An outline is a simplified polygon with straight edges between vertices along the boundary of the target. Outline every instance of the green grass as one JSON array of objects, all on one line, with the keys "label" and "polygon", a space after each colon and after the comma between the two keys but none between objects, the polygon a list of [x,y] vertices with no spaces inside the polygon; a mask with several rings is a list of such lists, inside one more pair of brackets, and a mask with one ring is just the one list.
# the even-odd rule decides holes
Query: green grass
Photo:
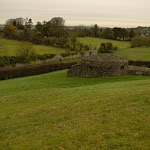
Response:
[{"label": "green grass", "polygon": [[125,57],[129,59],[130,60],[137,60],[150,61],[150,48],[128,48],[130,49],[126,49],[115,51],[114,54],[116,55]]},{"label": "green grass", "polygon": [[80,149],[84,150],[107,149],[142,149],[149,150],[150,146],[150,77],[144,76],[127,76],[98,78],[66,78],[66,70],[46,74],[29,77],[20,78],[3,81],[0,81],[0,150],[16,149],[20,150],[47,149],[47,150],[54,149],[76,150]]},{"label": "green grass", "polygon": [[82,38],[78,38],[77,40],[82,43],[90,45],[93,47],[96,47],[98,49],[100,47],[101,43],[111,42],[113,45],[113,46],[117,46],[118,48],[122,49],[130,47],[130,42],[119,41],[104,39],[98,38],[88,37],[84,37]]},{"label": "green grass", "polygon": [[[115,55],[122,56],[127,58],[131,60],[145,60],[150,61],[150,48],[126,48],[130,46],[130,44],[129,42],[117,41],[104,39],[96,38],[86,37],[84,38],[78,38],[78,41],[82,42],[82,43],[90,45],[91,43],[92,47],[96,47],[95,46],[98,48],[101,43],[104,42],[112,42],[114,46],[118,46],[120,49],[118,51],[114,52]],[[6,49],[5,53],[0,53],[0,56],[4,55],[15,56],[17,52],[18,48],[22,42],[14,40],[2,39]],[[64,49],[54,47],[39,45],[33,45],[33,47],[38,54],[57,54],[64,53],[67,51]]]},{"label": "green grass", "polygon": [[[6,50],[5,51],[4,55],[15,56],[16,56],[18,49],[22,43],[22,42],[15,40],[1,39],[2,40],[4,44],[2,45],[4,45]],[[34,45],[33,43],[33,48],[36,52],[38,54],[56,54],[65,53],[66,51],[67,50],[59,48],[48,46],[38,45]],[[0,55],[2,55],[1,53]]]}]

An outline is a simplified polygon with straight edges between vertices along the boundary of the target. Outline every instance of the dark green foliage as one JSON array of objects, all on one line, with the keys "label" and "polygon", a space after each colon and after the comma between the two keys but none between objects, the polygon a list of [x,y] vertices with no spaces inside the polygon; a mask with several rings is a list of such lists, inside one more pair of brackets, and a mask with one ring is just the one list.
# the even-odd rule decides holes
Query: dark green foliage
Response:
[{"label": "dark green foliage", "polygon": [[111,42],[107,42],[105,43],[101,43],[101,45],[99,49],[98,50],[99,53],[110,53],[114,50],[117,50],[119,48],[117,47],[113,47],[113,44]]},{"label": "dark green foliage", "polygon": [[13,65],[19,63],[23,63],[21,64],[25,63],[29,63],[36,60],[44,60],[52,58],[56,55],[54,54],[45,54],[41,55],[32,55],[25,57],[27,56],[6,56],[0,57],[0,67],[3,67],[7,65]]},{"label": "dark green foliage", "polygon": [[114,29],[113,27],[114,38],[116,41],[119,37],[120,40],[121,36],[121,28],[119,28],[115,27]]},{"label": "dark green foliage", "polygon": [[131,47],[144,47],[142,46],[150,47],[150,38],[148,37],[143,37],[140,36],[133,38],[131,43]]},{"label": "dark green foliage", "polygon": [[111,30],[113,29],[108,28],[104,30],[102,34],[102,37],[108,39],[113,39],[114,35],[113,31]]},{"label": "dark green foliage", "polygon": [[92,33],[94,37],[99,37],[99,33],[98,35],[99,31],[99,28],[97,24],[95,24],[91,29]]},{"label": "dark green foliage", "polygon": [[78,46],[80,51],[82,51],[84,44],[79,42],[78,41]]},{"label": "dark green foliage", "polygon": [[132,40],[132,37],[133,39],[136,35],[136,33],[135,32],[132,28],[129,33],[130,40]]},{"label": "dark green foliage", "polygon": [[68,38],[66,37],[59,37],[61,38],[53,37],[44,37],[42,42],[40,43],[48,46],[54,46],[62,48],[67,48],[67,46]]},{"label": "dark green foliage", "polygon": [[113,50],[113,44],[111,42],[107,42],[106,45],[107,50]]},{"label": "dark green foliage", "polygon": [[32,57],[31,58],[27,57],[23,57],[19,56],[18,57],[12,56],[2,56],[4,57],[0,57],[0,67],[3,67],[7,65],[12,65],[18,63],[29,63],[30,60],[32,60],[32,61],[36,59]]},{"label": "dark green foliage", "polygon": [[74,53],[67,52],[69,53],[61,53],[60,55],[64,57],[77,54],[77,52],[72,52]]},{"label": "dark green foliage", "polygon": [[58,38],[66,36],[66,31],[64,29],[65,20],[63,18],[59,17],[54,17],[56,18],[53,18],[49,21],[48,22],[44,21],[43,23],[39,22],[37,22],[36,29],[36,30],[41,32],[44,36],[50,37],[54,36]]},{"label": "dark green foliage", "polygon": [[150,68],[150,61],[137,61],[129,60],[129,65],[138,66],[144,66]]},{"label": "dark green foliage", "polygon": [[37,32],[34,37],[32,41],[33,41],[34,44],[41,44],[43,41],[43,37],[44,37],[41,32]]},{"label": "dark green foliage", "polygon": [[129,36],[129,34],[127,30],[128,29],[123,28],[122,30],[121,28],[121,32],[120,35],[121,33],[121,38],[123,38],[123,42],[126,38],[127,40]]},{"label": "dark green foliage", "polygon": [[46,73],[59,70],[70,69],[72,65],[76,64],[78,62],[71,62],[67,63],[63,63],[51,64],[46,64],[33,66],[25,67],[18,68],[6,69],[0,70],[0,80],[4,80],[9,79],[20,77],[35,75]]},{"label": "dark green foliage", "polygon": [[75,50],[76,48],[76,44],[77,40],[76,37],[73,37],[70,39],[71,43],[71,50]]},{"label": "dark green foliage", "polygon": [[21,18],[18,18],[14,19],[10,19],[6,21],[7,26],[9,24],[11,24],[17,27],[18,30],[24,30],[25,26],[24,28],[24,23],[25,19]]},{"label": "dark green foliage", "polygon": [[52,38],[44,37],[43,42],[44,45],[49,46],[51,45],[51,40],[50,39]]},{"label": "dark green foliage", "polygon": [[44,60],[52,58],[57,54],[44,54],[42,55],[37,55],[36,59],[37,57],[37,60]]},{"label": "dark green foliage", "polygon": [[112,49],[112,43],[106,42],[108,43],[101,43],[101,45],[98,51],[100,52],[98,53],[111,53]]},{"label": "dark green foliage", "polygon": [[88,50],[86,51],[90,50],[90,49],[89,45],[85,44],[84,46],[84,50]]}]

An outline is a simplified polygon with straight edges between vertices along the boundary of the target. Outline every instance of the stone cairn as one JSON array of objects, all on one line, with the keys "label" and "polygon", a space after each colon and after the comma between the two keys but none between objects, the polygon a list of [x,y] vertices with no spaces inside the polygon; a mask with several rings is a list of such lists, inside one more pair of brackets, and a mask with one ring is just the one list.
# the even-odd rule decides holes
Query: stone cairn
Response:
[{"label": "stone cairn", "polygon": [[129,66],[128,63],[128,59],[110,54],[91,54],[93,55],[83,57],[81,61],[75,65],[74,64],[70,70],[68,70],[67,75],[69,77],[104,77],[113,76],[128,75],[126,74],[135,75],[145,75],[150,76],[150,68],[133,66]]}]

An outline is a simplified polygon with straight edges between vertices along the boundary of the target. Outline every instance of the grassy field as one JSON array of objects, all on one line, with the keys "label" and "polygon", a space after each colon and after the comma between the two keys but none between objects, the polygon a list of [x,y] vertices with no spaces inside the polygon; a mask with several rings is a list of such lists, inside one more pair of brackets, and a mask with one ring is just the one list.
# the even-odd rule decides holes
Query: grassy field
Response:
[{"label": "grassy field", "polygon": [[150,77],[138,76],[128,76],[97,78],[66,78],[66,70],[46,74],[3,81],[0,81],[0,150],[25,150],[42,149],[46,150],[55,149],[76,150],[80,149],[85,150],[110,149],[120,149],[124,150],[129,149],[134,149],[150,150],[150,81]]},{"label": "grassy field", "polygon": [[111,42],[114,46],[116,46],[121,49],[128,48],[130,47],[130,42],[118,41],[105,39],[97,38],[87,37],[83,37],[85,38],[78,38],[77,40],[82,43],[90,45],[92,45],[92,47],[96,47],[98,49],[100,47],[101,43]]},{"label": "grassy field", "polygon": [[[104,42],[111,42],[115,45],[113,46],[118,46],[120,49],[118,51],[114,52],[115,55],[122,56],[127,58],[131,60],[145,60],[150,61],[150,48],[126,48],[130,46],[129,42],[125,42],[119,41],[110,40],[95,38],[85,37],[87,38],[78,38],[78,42],[79,41],[85,44],[91,44],[94,48],[96,45],[97,49],[101,43]],[[6,49],[4,53],[0,53],[0,56],[5,55],[9,55],[11,56],[16,55],[17,51],[19,47],[22,42],[16,41],[17,40],[12,40],[2,39]],[[41,54],[57,54],[64,53],[67,51],[64,49],[54,47],[39,45],[33,45],[33,49],[35,49],[36,53]]]},{"label": "grassy field", "polygon": [[[18,49],[22,43],[22,42],[15,40],[1,39],[3,41],[5,48],[6,49],[4,54],[2,53],[0,53],[0,56],[3,55],[15,56],[17,53]],[[56,54],[65,53],[65,49],[58,48],[54,47],[39,45],[33,45],[33,49],[35,50],[37,54]]]},{"label": "grassy field", "polygon": [[125,57],[129,59],[130,60],[139,60],[150,61],[150,48],[128,48],[130,49],[126,49],[115,51],[114,54],[116,55]]}]

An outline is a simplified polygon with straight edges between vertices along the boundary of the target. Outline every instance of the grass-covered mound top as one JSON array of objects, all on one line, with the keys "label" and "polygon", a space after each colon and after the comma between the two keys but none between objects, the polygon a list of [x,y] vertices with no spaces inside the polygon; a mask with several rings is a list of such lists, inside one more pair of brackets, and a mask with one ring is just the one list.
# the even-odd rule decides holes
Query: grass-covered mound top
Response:
[{"label": "grass-covered mound top", "polygon": [[141,76],[127,76],[100,78],[67,78],[66,75],[66,70],[35,76],[2,81],[0,81],[0,149],[78,149],[149,149],[150,145],[150,138],[149,134],[150,124],[150,78]]}]

